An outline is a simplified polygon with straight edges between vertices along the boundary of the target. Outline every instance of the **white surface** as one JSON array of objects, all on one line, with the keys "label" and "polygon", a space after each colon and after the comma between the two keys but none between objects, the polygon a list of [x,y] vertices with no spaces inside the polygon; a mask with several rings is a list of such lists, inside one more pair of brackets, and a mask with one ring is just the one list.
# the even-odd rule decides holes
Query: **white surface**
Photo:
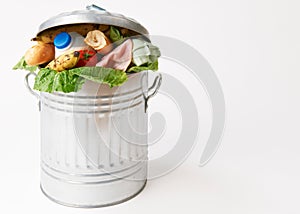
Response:
[{"label": "white surface", "polygon": [[[11,1],[4,2],[1,14],[1,35],[2,47],[0,68],[1,110],[0,115],[1,139],[2,147],[0,151],[1,180],[0,189],[1,213],[19,213],[23,212],[38,213],[151,213],[160,212],[179,213],[183,212],[213,214],[225,213],[232,214],[300,213],[299,203],[300,179],[299,134],[300,109],[299,92],[300,69],[299,60],[300,47],[299,14],[300,2],[295,0],[278,1],[264,0],[233,0],[223,1],[219,0],[203,1],[162,1],[154,0],[142,3],[136,0],[118,1],[95,1],[93,2],[110,10],[128,15],[140,21],[154,34],[171,36],[185,41],[201,52],[214,68],[223,86],[227,104],[227,125],[221,148],[213,160],[203,168],[197,167],[200,146],[196,148],[190,158],[180,167],[166,176],[149,182],[144,191],[137,197],[123,204],[108,208],[89,210],[67,208],[53,203],[43,196],[39,188],[39,118],[35,99],[25,89],[23,84],[24,72],[11,70],[12,65],[22,56],[26,49],[32,45],[29,40],[36,31],[38,25],[47,18],[63,11],[82,8],[93,1],[61,1],[55,0],[50,3],[30,0],[26,1]],[[204,118],[205,123],[209,125],[209,118]],[[205,103],[207,98],[203,97],[201,99]]]}]

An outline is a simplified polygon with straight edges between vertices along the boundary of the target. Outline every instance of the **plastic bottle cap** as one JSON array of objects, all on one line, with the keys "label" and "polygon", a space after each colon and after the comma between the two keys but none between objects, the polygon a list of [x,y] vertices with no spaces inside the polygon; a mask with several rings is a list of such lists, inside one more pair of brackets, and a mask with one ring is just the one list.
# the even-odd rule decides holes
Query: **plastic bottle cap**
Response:
[{"label": "plastic bottle cap", "polygon": [[57,34],[55,38],[54,39],[54,44],[56,48],[61,49],[66,48],[71,42],[71,36],[66,32],[62,32],[58,34]]}]

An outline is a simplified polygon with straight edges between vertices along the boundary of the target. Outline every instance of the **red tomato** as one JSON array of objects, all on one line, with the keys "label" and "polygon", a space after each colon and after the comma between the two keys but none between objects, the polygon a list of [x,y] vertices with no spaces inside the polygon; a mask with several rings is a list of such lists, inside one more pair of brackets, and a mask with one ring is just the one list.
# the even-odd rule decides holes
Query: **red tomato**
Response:
[{"label": "red tomato", "polygon": [[79,50],[81,51],[77,51],[80,53],[78,63],[77,61],[76,67],[82,67],[87,65],[88,64],[90,66],[94,66],[96,65],[98,60],[97,61],[97,57],[94,57],[96,53],[96,51],[92,50]]}]

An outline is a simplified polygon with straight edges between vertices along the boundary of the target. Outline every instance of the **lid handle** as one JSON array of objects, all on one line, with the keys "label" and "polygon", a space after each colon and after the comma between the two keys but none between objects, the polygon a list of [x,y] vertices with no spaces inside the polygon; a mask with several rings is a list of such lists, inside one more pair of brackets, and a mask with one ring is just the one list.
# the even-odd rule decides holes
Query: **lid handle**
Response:
[{"label": "lid handle", "polygon": [[93,4],[91,5],[86,6],[86,9],[89,10],[94,10],[107,11],[105,9]]}]

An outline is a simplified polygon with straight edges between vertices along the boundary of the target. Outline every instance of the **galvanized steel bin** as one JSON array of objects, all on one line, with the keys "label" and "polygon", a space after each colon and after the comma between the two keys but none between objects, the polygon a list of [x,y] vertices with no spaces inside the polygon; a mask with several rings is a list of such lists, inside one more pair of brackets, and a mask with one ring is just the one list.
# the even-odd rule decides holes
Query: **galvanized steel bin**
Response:
[{"label": "galvanized steel bin", "polygon": [[[28,88],[39,100],[41,119],[41,188],[44,194],[52,200],[63,205],[78,207],[98,207],[116,204],[132,198],[144,188],[147,178],[147,135],[148,131],[147,112],[147,100],[156,93],[161,83],[161,75],[157,76],[152,86],[148,89],[148,76],[147,71],[129,75],[128,80],[122,86],[111,88],[106,85],[87,81],[79,92],[66,94],[62,93],[44,93],[36,94],[29,85],[28,78],[34,73],[29,73],[26,77],[26,83]],[[88,18],[91,22],[110,24],[120,24],[130,29],[146,33],[145,29],[136,22],[123,16],[117,16],[101,10],[103,16],[97,16],[98,12],[93,11],[90,17],[87,12],[77,12],[73,15],[79,14],[75,21],[86,23]],[[48,27],[54,26],[59,18],[48,20]],[[46,29],[45,23],[41,25],[41,30]],[[151,89],[151,96],[147,93]],[[98,22],[94,21],[98,17]],[[123,22],[118,23],[121,19]]]}]

